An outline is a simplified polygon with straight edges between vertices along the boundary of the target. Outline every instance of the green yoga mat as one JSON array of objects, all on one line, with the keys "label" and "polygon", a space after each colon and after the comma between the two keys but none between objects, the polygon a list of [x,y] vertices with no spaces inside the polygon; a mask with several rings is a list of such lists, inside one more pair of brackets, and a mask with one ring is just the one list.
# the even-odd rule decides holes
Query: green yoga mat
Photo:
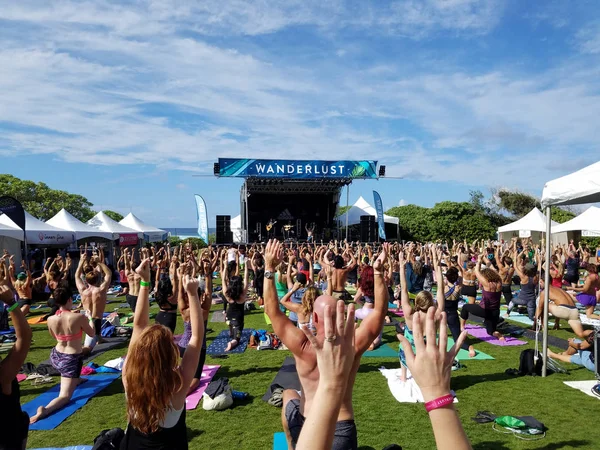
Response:
[{"label": "green yoga mat", "polygon": [[[456,357],[459,361],[470,360],[493,360],[493,357],[483,352],[476,350],[476,356],[473,358],[469,357],[468,350],[460,349]],[[448,337],[447,347],[448,351],[454,344],[452,337]]]},{"label": "green yoga mat", "polygon": [[386,357],[393,358],[398,358],[398,350],[395,350],[387,344],[383,344],[378,348],[372,351],[368,351],[363,354],[363,357],[367,357],[388,358]]}]

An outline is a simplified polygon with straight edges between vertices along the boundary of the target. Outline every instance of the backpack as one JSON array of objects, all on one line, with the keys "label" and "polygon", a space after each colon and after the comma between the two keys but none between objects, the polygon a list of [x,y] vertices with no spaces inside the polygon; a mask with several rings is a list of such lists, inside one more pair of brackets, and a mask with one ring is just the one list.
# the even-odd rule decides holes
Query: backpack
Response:
[{"label": "backpack", "polygon": [[268,350],[273,349],[271,336],[267,333],[259,342],[257,350]]},{"label": "backpack", "polygon": [[[496,431],[507,434],[511,433],[518,438],[526,440],[537,440],[544,438],[547,430],[546,426],[534,417],[530,416],[497,416],[488,411],[478,411],[476,417],[471,419],[478,423],[493,423],[492,428]],[[529,439],[525,436],[533,436]]]},{"label": "backpack", "polygon": [[94,440],[94,445],[91,450],[111,450],[118,449],[125,434],[121,428],[115,428],[108,430],[103,430]]},{"label": "backpack", "polygon": [[539,376],[541,375],[543,362],[541,356],[534,362],[535,349],[526,349],[521,352],[520,357],[519,369],[518,371],[519,375]]}]

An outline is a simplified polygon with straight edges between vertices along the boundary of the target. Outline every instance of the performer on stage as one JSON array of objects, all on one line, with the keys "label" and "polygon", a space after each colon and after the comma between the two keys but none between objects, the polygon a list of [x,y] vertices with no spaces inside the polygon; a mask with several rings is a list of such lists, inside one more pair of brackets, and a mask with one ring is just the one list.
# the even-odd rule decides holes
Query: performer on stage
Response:
[{"label": "performer on stage", "polygon": [[307,241],[308,243],[312,243],[314,238],[313,239],[313,234],[316,227],[315,223],[311,223],[310,228],[307,223],[305,226],[305,229],[307,233]]},{"label": "performer on stage", "polygon": [[275,234],[276,230],[275,231],[274,225],[278,222],[270,218],[268,224],[267,223],[266,228],[268,235],[269,239],[271,239],[275,238]]}]

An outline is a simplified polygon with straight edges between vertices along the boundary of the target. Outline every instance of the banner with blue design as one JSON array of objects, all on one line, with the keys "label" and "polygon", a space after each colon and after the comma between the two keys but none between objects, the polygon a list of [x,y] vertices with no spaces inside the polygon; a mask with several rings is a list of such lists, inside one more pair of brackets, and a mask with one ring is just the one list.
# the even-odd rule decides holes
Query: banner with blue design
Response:
[{"label": "banner with blue design", "polygon": [[198,234],[201,239],[208,245],[208,220],[206,204],[203,198],[199,195],[195,195],[196,202],[197,206],[198,226]]},{"label": "banner with blue design", "polygon": [[366,179],[377,179],[377,161],[323,161],[315,160],[309,161],[289,160],[241,159],[219,158],[219,177],[250,177],[296,179],[348,178],[353,179],[361,178]]},{"label": "banner with blue design", "polygon": [[373,191],[374,200],[377,218],[379,231],[379,239],[386,240],[384,216],[382,200],[380,195],[377,191]]}]

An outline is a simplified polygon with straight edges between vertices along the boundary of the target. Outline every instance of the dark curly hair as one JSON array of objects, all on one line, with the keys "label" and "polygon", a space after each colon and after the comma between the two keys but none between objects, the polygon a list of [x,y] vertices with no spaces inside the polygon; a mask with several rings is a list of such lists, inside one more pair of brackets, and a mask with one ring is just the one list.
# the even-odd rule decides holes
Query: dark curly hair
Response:
[{"label": "dark curly hair", "polygon": [[155,295],[155,299],[158,305],[160,306],[166,303],[169,303],[168,298],[173,295],[173,286],[171,282],[170,278],[166,277],[161,279],[158,283],[157,288]]},{"label": "dark curly hair", "polygon": [[455,284],[459,277],[459,272],[457,268],[455,267],[450,267],[446,272],[445,276],[449,283]]},{"label": "dark curly hair", "polygon": [[240,276],[234,276],[230,278],[229,283],[226,290],[226,294],[228,298],[235,301],[239,300],[243,294],[244,286],[243,278]]}]

